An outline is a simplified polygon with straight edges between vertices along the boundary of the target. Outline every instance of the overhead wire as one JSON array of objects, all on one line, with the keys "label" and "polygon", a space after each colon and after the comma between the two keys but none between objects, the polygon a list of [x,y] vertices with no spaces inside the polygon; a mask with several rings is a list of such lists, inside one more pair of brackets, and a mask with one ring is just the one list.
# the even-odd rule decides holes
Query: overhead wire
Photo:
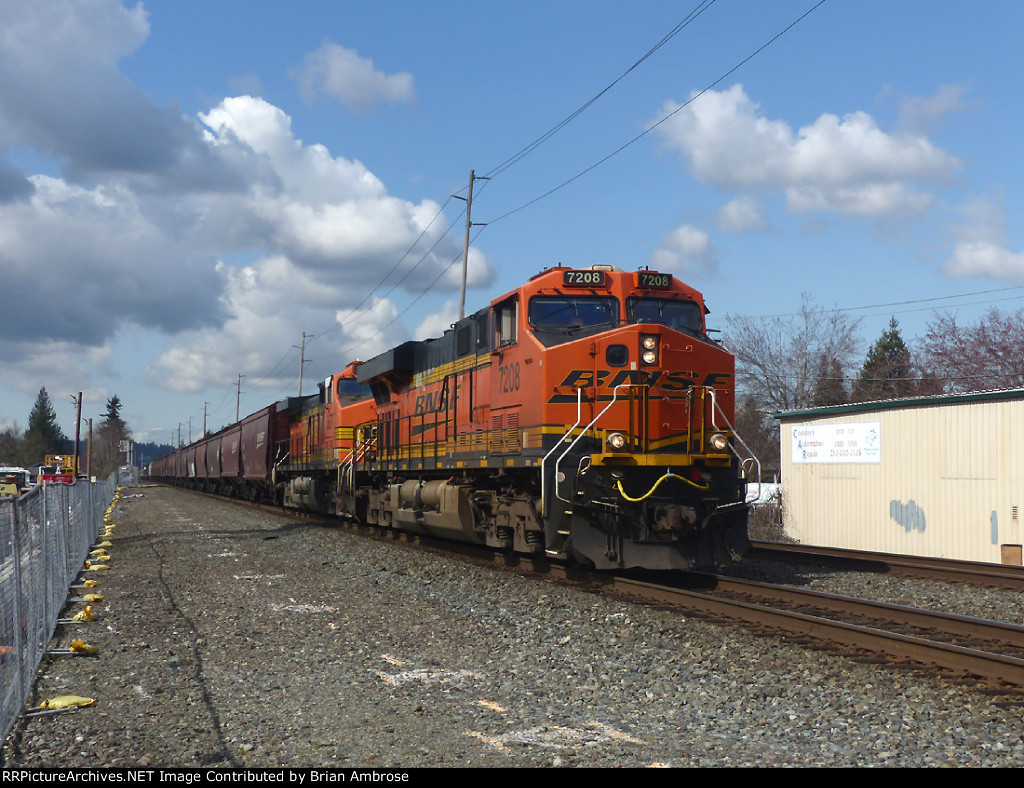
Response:
[{"label": "overhead wire", "polygon": [[[1017,290],[1024,290],[1023,286],[1011,286],[951,295],[850,307],[836,307],[824,311],[841,313],[898,306],[911,305],[963,298]],[[725,321],[741,319],[746,320],[762,320],[801,316],[801,312],[793,312],[752,316],[740,315],[725,315]],[[965,304],[954,304],[947,308],[955,308],[959,306],[976,305],[980,303],[991,303],[1024,298],[1024,294],[1000,299],[991,299],[981,302],[972,302]],[[935,307],[926,307],[921,309],[896,310],[897,313],[924,311]]]},{"label": "overhead wire", "polygon": [[[311,344],[318,339],[329,333],[350,323],[358,318],[360,309],[377,291],[400,266],[443,213],[451,199],[451,196],[441,206],[417,237],[394,264],[368,292],[366,296],[354,307],[348,310],[349,318],[333,321],[331,325],[310,336],[307,344]],[[384,298],[398,287],[429,255],[451,230],[460,217],[458,216],[411,268],[380,297]],[[265,379],[271,379],[287,358],[295,354],[290,347],[273,368],[259,377]],[[278,394],[288,391],[299,378],[295,377],[284,387],[278,390]],[[450,269],[450,264],[445,270]]]},{"label": "overhead wire", "polygon": [[743,66],[770,46],[828,0],[819,0],[812,7],[765,43],[752,52],[734,66],[676,108],[646,128],[640,133],[605,156],[554,187],[513,209],[487,222],[488,225],[492,225],[509,217],[556,193],[624,151],[704,95],[730,76]]},{"label": "overhead wire", "polygon": [[657,43],[613,81],[546,132],[516,153],[485,173],[484,177],[493,178],[520,161],[561,130],[613,88],[624,78],[649,58],[718,0],[702,0],[693,10]]},{"label": "overhead wire", "polygon": [[[418,236],[395,263],[357,305],[347,310],[353,316],[348,320],[336,321],[329,327],[319,332],[315,336],[320,337],[347,324],[356,318],[358,311],[376,292],[401,265],[423,238],[453,198],[449,196]],[[410,274],[420,265],[447,235],[465,212],[463,210],[450,224],[429,249],[422,254],[419,260],[380,297],[384,298],[392,292],[407,279]]]}]

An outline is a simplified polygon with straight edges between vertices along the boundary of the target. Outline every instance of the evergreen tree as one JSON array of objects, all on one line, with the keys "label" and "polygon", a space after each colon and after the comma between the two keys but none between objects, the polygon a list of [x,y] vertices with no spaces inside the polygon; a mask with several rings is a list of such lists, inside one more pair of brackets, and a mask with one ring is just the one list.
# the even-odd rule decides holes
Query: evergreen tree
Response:
[{"label": "evergreen tree", "polygon": [[823,356],[818,363],[817,381],[813,393],[811,404],[815,407],[822,407],[848,403],[848,395],[845,385],[843,369],[838,359],[833,356]]},{"label": "evergreen tree", "polygon": [[131,431],[120,415],[123,405],[116,394],[108,398],[106,404],[106,410],[98,428],[93,451],[94,473],[98,478],[105,478],[122,464],[123,457],[121,450],[121,442],[131,437]]},{"label": "evergreen tree", "polygon": [[896,318],[892,317],[888,328],[871,347],[862,366],[859,378],[854,385],[853,400],[858,401],[867,401],[911,396],[917,393],[917,376],[911,361],[911,354],[901,334]]},{"label": "evergreen tree", "polygon": [[47,454],[63,454],[69,449],[68,440],[57,422],[57,416],[45,387],[40,390],[29,417],[27,429],[24,436],[24,459],[33,464],[41,464]]},{"label": "evergreen tree", "polygon": [[106,410],[103,421],[101,424],[102,427],[113,431],[120,435],[124,435],[127,431],[127,425],[121,417],[120,412],[123,406],[118,396],[116,394],[107,399]]}]

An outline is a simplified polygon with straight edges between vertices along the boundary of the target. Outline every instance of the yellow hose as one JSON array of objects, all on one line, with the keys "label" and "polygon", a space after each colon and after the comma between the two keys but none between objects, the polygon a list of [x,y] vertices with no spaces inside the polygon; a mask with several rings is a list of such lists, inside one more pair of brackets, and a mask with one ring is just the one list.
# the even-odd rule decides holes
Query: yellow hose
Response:
[{"label": "yellow hose", "polygon": [[651,496],[662,482],[668,478],[676,478],[693,487],[699,490],[706,491],[711,488],[709,484],[698,484],[688,479],[667,471],[664,475],[660,477],[646,494],[636,498],[631,497],[625,493],[622,487],[621,480],[617,480],[616,485],[618,491],[623,498],[630,502],[640,502]]}]

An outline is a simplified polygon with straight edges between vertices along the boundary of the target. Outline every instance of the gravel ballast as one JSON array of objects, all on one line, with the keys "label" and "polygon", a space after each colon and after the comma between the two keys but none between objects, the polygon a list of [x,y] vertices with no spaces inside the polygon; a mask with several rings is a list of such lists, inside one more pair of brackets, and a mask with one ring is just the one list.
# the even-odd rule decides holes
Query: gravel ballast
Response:
[{"label": "gravel ballast", "polygon": [[[1022,708],[1010,699],[925,671],[875,664],[667,611],[648,608],[414,548],[163,487],[125,489],[114,512],[110,570],[97,574],[104,601],[93,606],[98,621],[59,628],[55,648],[80,638],[101,648],[99,657],[48,658],[40,670],[34,702],[57,695],[86,695],[97,702],[68,714],[20,721],[5,747],[6,767],[302,767],[765,766],[1007,766],[1024,764]],[[1012,610],[1020,595],[1002,595]]]}]

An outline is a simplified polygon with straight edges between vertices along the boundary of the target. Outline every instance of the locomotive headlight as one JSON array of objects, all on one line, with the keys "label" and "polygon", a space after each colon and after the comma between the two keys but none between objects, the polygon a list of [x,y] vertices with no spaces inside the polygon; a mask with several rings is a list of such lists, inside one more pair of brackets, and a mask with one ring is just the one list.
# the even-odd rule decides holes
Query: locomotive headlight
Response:
[{"label": "locomotive headlight", "polygon": [[646,365],[654,365],[658,363],[658,337],[654,335],[643,335],[640,342],[641,346],[641,360]]},{"label": "locomotive headlight", "polygon": [[616,432],[608,435],[606,441],[608,447],[614,451],[620,451],[624,449],[626,445],[626,439],[624,435]]},{"label": "locomotive headlight", "polygon": [[727,436],[721,433],[713,433],[708,440],[708,446],[711,451],[724,452],[728,446],[728,440]]}]

